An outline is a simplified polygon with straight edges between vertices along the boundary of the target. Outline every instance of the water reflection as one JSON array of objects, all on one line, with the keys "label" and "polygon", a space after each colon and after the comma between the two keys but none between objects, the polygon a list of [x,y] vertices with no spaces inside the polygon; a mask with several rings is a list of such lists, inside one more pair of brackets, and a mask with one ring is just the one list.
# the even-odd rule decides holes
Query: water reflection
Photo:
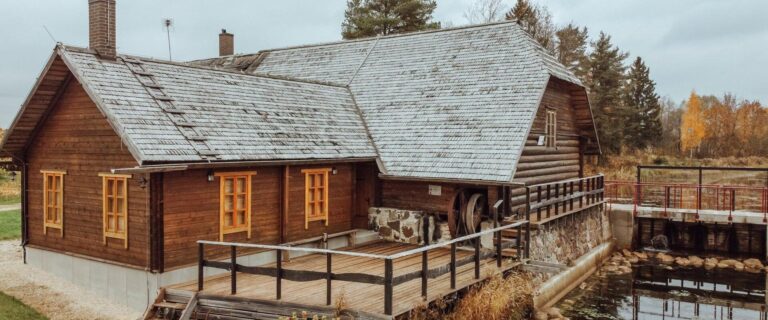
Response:
[{"label": "water reflection", "polygon": [[666,266],[648,265],[633,266],[633,273],[618,275],[596,274],[584,283],[581,288],[569,293],[559,305],[564,315],[573,319],[705,319],[767,320],[765,312],[766,302],[765,293],[767,276],[763,273],[754,274],[730,270],[678,269],[668,270]]}]

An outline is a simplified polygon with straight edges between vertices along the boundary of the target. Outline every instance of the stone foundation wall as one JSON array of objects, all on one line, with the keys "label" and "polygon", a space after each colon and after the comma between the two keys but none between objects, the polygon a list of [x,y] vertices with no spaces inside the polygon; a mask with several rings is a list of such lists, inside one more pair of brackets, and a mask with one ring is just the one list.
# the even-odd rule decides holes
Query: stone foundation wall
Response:
[{"label": "stone foundation wall", "polygon": [[608,213],[605,209],[598,206],[579,213],[558,219],[540,226],[531,236],[531,260],[567,265],[611,238],[611,232]]},{"label": "stone foundation wall", "polygon": [[[389,241],[423,245],[424,243],[424,229],[423,225],[424,221],[425,213],[421,211],[379,207],[371,207],[369,210],[369,228],[374,231],[378,232],[380,238]],[[450,239],[450,234],[446,224],[437,222],[434,216],[427,214],[426,215],[429,222],[427,238],[431,239],[430,243],[433,243]]]}]

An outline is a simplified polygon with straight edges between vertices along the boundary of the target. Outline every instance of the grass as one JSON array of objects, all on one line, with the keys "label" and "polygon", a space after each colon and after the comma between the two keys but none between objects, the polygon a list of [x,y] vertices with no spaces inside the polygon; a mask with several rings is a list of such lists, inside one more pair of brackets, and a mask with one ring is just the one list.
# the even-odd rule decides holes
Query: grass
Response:
[{"label": "grass", "polygon": [[32,308],[25,305],[18,300],[1,292],[0,293],[0,319],[15,320],[35,320],[39,319],[43,320],[48,319]]},{"label": "grass", "polygon": [[[20,237],[21,233],[21,218],[20,209],[15,210],[0,212],[0,240],[5,240],[16,239]],[[1,320],[5,318],[0,317]]]},{"label": "grass", "polygon": [[[768,167],[768,158],[764,157],[732,157],[693,159],[682,156],[674,155],[667,155],[651,150],[639,150],[635,151],[625,151],[620,154],[607,156],[603,163],[588,163],[585,169],[587,174],[604,173],[607,180],[613,180],[634,181],[636,178],[636,165],[643,165],[695,166],[742,167]],[[657,171],[656,174],[666,174]]]},{"label": "grass", "polygon": [[20,202],[20,192],[21,188],[20,179],[15,179],[11,180],[10,176],[5,171],[0,171],[0,205],[7,204],[12,204]]}]

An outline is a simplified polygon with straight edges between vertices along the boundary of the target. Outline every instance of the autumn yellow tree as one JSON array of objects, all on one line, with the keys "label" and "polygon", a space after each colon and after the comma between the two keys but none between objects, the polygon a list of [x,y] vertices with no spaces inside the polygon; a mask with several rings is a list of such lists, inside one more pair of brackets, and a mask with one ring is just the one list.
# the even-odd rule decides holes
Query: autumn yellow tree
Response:
[{"label": "autumn yellow tree", "polygon": [[768,142],[765,141],[768,134],[768,110],[762,107],[758,101],[746,101],[741,103],[736,112],[736,121],[735,134],[738,140],[738,144],[740,148],[740,154],[745,156],[752,155],[764,155],[768,148]]},{"label": "autumn yellow tree", "polygon": [[682,117],[680,135],[681,133],[681,148],[683,152],[691,152],[691,154],[699,147],[706,134],[700,97],[693,90],[685,106],[685,111]]}]

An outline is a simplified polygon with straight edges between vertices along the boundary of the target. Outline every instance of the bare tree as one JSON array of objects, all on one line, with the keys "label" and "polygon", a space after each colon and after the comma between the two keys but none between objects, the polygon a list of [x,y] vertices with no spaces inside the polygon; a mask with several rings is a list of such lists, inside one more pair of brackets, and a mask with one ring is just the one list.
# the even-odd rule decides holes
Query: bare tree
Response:
[{"label": "bare tree", "polygon": [[504,14],[506,10],[506,5],[502,4],[502,0],[476,0],[475,3],[464,12],[464,16],[470,24],[487,23],[500,21],[504,19]]}]

